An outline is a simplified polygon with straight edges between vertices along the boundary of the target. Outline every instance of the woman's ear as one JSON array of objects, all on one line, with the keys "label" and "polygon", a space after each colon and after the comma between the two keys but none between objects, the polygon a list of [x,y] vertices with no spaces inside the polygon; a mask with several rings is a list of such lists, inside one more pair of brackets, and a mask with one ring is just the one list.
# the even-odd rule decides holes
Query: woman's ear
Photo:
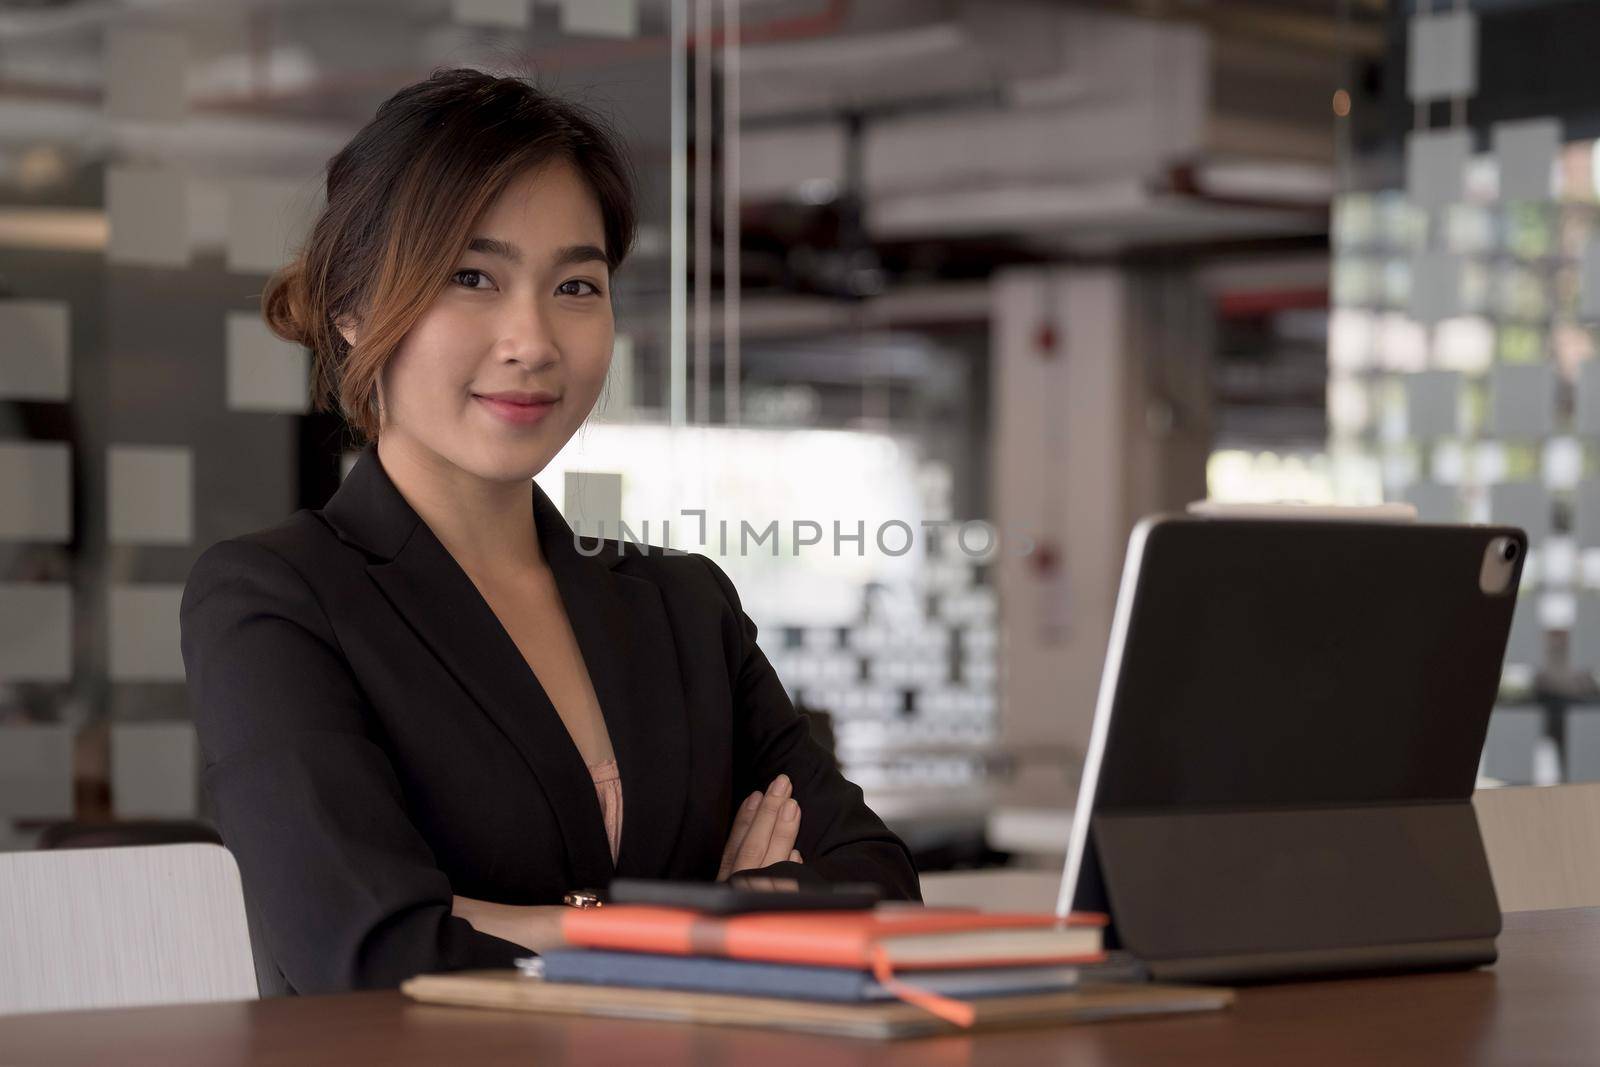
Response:
[{"label": "woman's ear", "polygon": [[337,329],[348,345],[352,348],[356,346],[359,333],[358,323],[352,316],[341,316],[334,320]]}]

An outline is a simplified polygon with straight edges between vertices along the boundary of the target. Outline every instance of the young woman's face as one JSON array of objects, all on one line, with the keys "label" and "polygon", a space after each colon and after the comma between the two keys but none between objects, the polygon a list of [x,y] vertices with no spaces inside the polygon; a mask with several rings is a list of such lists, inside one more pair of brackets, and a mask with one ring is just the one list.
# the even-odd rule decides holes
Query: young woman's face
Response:
[{"label": "young woman's face", "polygon": [[570,164],[559,160],[512,180],[472,229],[469,247],[455,264],[447,286],[410,331],[380,375],[381,435],[400,437],[408,450],[419,446],[463,470],[496,481],[526,481],[543,469],[578,429],[593,408],[606,377],[613,348],[614,327],[602,216],[593,192]]}]

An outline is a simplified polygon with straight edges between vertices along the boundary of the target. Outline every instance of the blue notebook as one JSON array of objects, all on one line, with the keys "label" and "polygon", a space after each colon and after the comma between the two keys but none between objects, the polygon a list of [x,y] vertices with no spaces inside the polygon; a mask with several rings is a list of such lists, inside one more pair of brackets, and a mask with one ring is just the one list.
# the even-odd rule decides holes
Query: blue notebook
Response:
[{"label": "blue notebook", "polygon": [[[517,961],[524,973],[540,975],[545,981],[725,993],[838,1002],[880,1001],[897,999],[864,971],[848,968],[576,948],[549,950],[540,956]],[[900,979],[945,996],[968,998],[1070,990],[1077,985],[1078,967],[1044,965],[1011,967],[928,970],[900,973]]]}]

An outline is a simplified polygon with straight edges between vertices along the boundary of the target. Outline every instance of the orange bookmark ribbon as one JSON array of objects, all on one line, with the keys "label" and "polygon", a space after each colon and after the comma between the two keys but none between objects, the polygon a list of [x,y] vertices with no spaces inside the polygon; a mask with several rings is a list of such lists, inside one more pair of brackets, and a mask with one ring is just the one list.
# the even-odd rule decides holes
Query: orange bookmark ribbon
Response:
[{"label": "orange bookmark ribbon", "polygon": [[975,1010],[970,1004],[900,980],[894,976],[890,959],[881,946],[874,946],[872,951],[873,977],[898,999],[916,1006],[954,1025],[965,1028],[971,1027],[975,1019]]}]

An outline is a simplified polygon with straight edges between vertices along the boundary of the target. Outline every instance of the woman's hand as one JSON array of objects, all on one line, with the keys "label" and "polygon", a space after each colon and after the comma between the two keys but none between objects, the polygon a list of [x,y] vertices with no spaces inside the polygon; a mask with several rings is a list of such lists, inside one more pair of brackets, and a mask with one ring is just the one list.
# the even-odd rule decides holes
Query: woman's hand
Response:
[{"label": "woman's hand", "polygon": [[452,914],[467,921],[477,931],[509,941],[536,952],[563,947],[566,943],[561,931],[562,918],[573,909],[565,905],[507,905],[455,895],[452,901]]},{"label": "woman's hand", "polygon": [[[752,792],[737,812],[719,867],[717,881],[726,881],[733,871],[760,867],[785,860],[801,862],[800,853],[794,848],[800,823],[799,804],[791,797],[792,785],[787,776],[780,773],[764,792]],[[758,879],[743,879],[744,883],[754,888],[764,888],[754,884]],[[779,879],[778,882],[789,882],[793,879]],[[759,879],[769,883],[773,879]]]}]

